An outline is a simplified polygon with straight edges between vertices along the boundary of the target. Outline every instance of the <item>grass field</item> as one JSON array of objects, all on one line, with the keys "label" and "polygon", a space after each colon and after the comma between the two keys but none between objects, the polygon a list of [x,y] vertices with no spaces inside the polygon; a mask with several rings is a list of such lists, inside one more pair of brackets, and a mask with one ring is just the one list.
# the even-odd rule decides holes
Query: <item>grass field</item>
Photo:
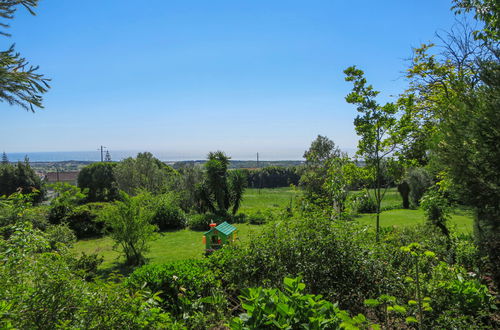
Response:
[{"label": "grass field", "polygon": [[[160,233],[157,239],[151,243],[151,250],[146,255],[150,263],[160,263],[191,258],[201,258],[205,249],[202,243],[202,232],[185,229],[177,231]],[[287,188],[261,189],[260,194],[258,189],[246,189],[240,212],[249,214],[260,210],[275,209],[289,205],[291,199],[301,193],[288,187]],[[389,189],[382,204],[382,209],[394,208],[381,213],[380,222],[382,227],[391,226],[400,227],[426,223],[422,209],[410,210],[401,209],[401,199],[396,189]],[[123,260],[119,252],[113,250],[113,241],[108,237],[95,239],[81,240],[74,245],[74,252],[96,253],[104,257],[104,262],[101,266],[101,270],[105,273],[115,270],[126,273],[126,269],[121,268]],[[456,209],[450,220],[450,226],[456,226],[457,230],[464,233],[472,232],[472,216],[466,211]],[[251,235],[258,232],[263,226],[244,224],[235,224],[239,231],[238,236],[243,244]],[[362,214],[355,220],[368,226],[375,226],[375,214]]]},{"label": "grass field", "polygon": [[262,211],[266,209],[275,209],[290,205],[291,200],[293,204],[294,197],[298,196],[301,192],[288,187],[281,188],[270,188],[258,189],[252,188],[246,189],[241,206],[239,210],[240,213],[254,213],[259,210]]},{"label": "grass field", "polygon": [[[400,209],[393,209],[381,213],[380,218],[380,227],[386,227],[391,226],[398,227],[409,226],[426,223],[424,213],[421,209],[412,210]],[[451,227],[455,227],[458,232],[465,233],[472,233],[472,226],[473,220],[470,212],[462,210],[455,210],[451,216],[451,218],[448,224]],[[355,220],[362,224],[375,227],[376,221],[376,214],[363,214],[355,218]]]},{"label": "grass field", "polygon": [[[162,263],[179,260],[194,258],[194,259],[201,258],[204,252],[204,246],[202,243],[203,232],[185,229],[177,231],[160,233],[157,239],[151,242],[151,248],[146,257],[150,263]],[[76,243],[73,250],[78,253],[84,252],[87,254],[96,253],[105,259],[100,268],[107,272],[115,270],[123,271],[122,266],[124,259],[119,252],[113,249],[113,240],[107,236],[102,238],[81,240]],[[241,243],[246,242],[251,234],[260,230],[261,226],[246,224],[237,224],[238,232],[238,237]]]}]

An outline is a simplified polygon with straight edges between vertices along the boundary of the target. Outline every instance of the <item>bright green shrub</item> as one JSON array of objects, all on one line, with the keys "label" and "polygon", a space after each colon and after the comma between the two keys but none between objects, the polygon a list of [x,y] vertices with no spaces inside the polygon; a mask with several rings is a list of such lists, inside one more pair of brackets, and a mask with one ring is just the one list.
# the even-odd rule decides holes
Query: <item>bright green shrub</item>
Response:
[{"label": "bright green shrub", "polygon": [[126,281],[126,286],[133,289],[137,289],[146,288],[152,292],[160,292],[159,296],[162,298],[162,307],[167,311],[177,314],[183,312],[183,309],[190,306],[183,306],[185,299],[187,299],[190,305],[190,301],[209,296],[220,288],[220,283],[213,272],[209,267],[207,260],[184,260],[176,262],[164,264],[156,264],[146,265],[136,269],[129,277]]},{"label": "bright green shrub", "polygon": [[259,211],[253,213],[248,215],[248,221],[250,224],[259,225],[267,223],[268,221],[269,216],[265,214],[259,210]]},{"label": "bright green shrub", "polygon": [[33,229],[30,224],[19,224],[12,229],[12,234],[7,241],[0,239],[0,302],[0,324],[3,328],[9,325],[21,329],[49,329],[60,328],[91,329],[99,328],[104,329],[181,328],[170,317],[159,309],[157,297],[146,292],[125,287],[119,278],[113,278],[109,281],[86,282],[79,274],[74,272],[69,256],[64,254],[66,249],[50,253],[50,243],[42,232]]},{"label": "bright green shrub", "polygon": [[373,237],[362,228],[351,222],[335,221],[319,218],[289,219],[268,223],[259,236],[253,237],[248,246],[229,248],[225,248],[213,254],[210,258],[214,269],[220,271],[222,281],[227,289],[236,292],[241,288],[256,286],[266,283],[275,287],[281,287],[283,277],[301,275],[310,292],[321,294],[331,300],[338,301],[341,306],[347,306],[356,313],[363,309],[363,300],[367,294],[378,292],[384,275],[381,263],[375,258],[367,243],[373,241]]},{"label": "bright green shrub", "polygon": [[53,250],[57,250],[63,247],[70,246],[76,241],[76,237],[75,233],[71,230],[67,224],[62,224],[58,225],[52,225],[47,228],[45,232],[50,245]]},{"label": "bright green shrub", "polygon": [[153,201],[151,206],[153,211],[152,223],[158,227],[160,231],[180,229],[185,228],[187,224],[187,219],[185,214],[172,197],[168,195],[161,195],[158,197],[153,197]]},{"label": "bright green shrub", "polygon": [[232,329],[333,329],[338,328],[342,322],[343,317],[348,316],[346,312],[339,309],[337,305],[323,299],[321,295],[304,294],[305,284],[301,282],[301,277],[294,278],[284,278],[284,290],[272,289],[265,289],[261,287],[244,289],[241,296],[239,297],[245,312],[238,317],[233,319],[230,325]]},{"label": "bright green shrub", "polygon": [[364,191],[355,195],[350,201],[351,207],[358,213],[375,213],[377,208],[377,206],[374,200],[374,199],[369,196],[368,191],[364,190]]}]

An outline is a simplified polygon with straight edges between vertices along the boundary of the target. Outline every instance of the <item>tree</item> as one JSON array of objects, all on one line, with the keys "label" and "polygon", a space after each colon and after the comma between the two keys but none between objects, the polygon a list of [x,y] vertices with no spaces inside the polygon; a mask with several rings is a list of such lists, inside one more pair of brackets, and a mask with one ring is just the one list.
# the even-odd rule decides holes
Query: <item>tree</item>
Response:
[{"label": "tree", "polygon": [[101,202],[112,201],[119,198],[118,188],[114,174],[115,163],[97,162],[83,168],[78,175],[78,187],[87,191],[87,202]]},{"label": "tree", "polygon": [[2,159],[1,164],[3,165],[7,165],[9,164],[9,160],[5,152],[3,152],[2,157]]},{"label": "tree", "polygon": [[104,161],[107,162],[111,162],[111,156],[109,152],[110,151],[106,151],[105,157]]},{"label": "tree", "polygon": [[202,212],[210,211],[222,216],[226,216],[232,205],[232,213],[235,215],[242,201],[244,191],[247,183],[247,179],[243,172],[239,170],[234,170],[228,173],[228,167],[230,158],[223,151],[217,151],[208,153],[208,160],[205,165],[204,181],[196,186],[198,203]]},{"label": "tree", "polygon": [[177,174],[176,171],[156,158],[150,152],[146,152],[142,153],[138,153],[136,158],[128,157],[117,164],[114,170],[114,174],[119,188],[129,194],[136,194],[141,190],[145,190],[152,193],[160,193],[165,192],[168,183],[171,177]]},{"label": "tree", "polygon": [[456,12],[474,12],[477,19],[483,22],[483,29],[474,31],[466,25],[460,25],[461,29],[452,31],[444,38],[440,38],[443,51],[430,56],[430,46],[424,46],[416,50],[407,76],[410,80],[410,88],[408,92],[414,99],[413,115],[419,118],[427,117],[432,119],[432,129],[429,140],[429,149],[432,157],[431,162],[440,179],[439,185],[442,190],[475,209],[475,232],[482,251],[489,255],[496,283],[500,283],[500,245],[497,240],[500,233],[500,185],[499,168],[500,151],[498,147],[500,138],[500,111],[500,51],[499,47],[500,15],[498,1],[484,0],[453,1]]},{"label": "tree", "polygon": [[16,165],[8,164],[4,164],[0,165],[0,196],[4,195],[8,196],[16,192],[19,192],[23,194],[32,194],[33,202],[41,202],[43,199],[45,191],[42,181],[29,164],[29,160],[27,157],[23,163],[19,161]]},{"label": "tree", "polygon": [[[43,74],[38,74],[38,66],[31,66],[28,61],[15,51],[13,44],[9,49],[0,52],[0,101],[19,106],[29,111],[34,112],[34,108],[43,108],[42,102],[43,100],[42,95],[50,88],[48,84],[49,79],[45,78]],[[0,19],[9,20],[13,18],[18,6],[22,6],[34,15],[33,8],[37,6],[39,0],[2,0],[0,3]],[[0,27],[7,28],[10,26],[5,23],[0,23]],[[0,35],[7,36],[11,36],[7,33],[0,30]]]},{"label": "tree", "polygon": [[327,203],[330,206],[329,193],[325,188],[325,184],[329,165],[328,164],[331,160],[341,156],[341,152],[334,142],[325,136],[318,135],[316,139],[311,144],[310,148],[304,153],[305,165],[299,184],[303,187],[306,193],[306,197],[311,201],[317,204]]},{"label": "tree", "polygon": [[120,195],[121,201],[117,201],[103,209],[99,217],[111,228],[110,236],[115,241],[116,246],[120,246],[126,258],[126,263],[130,265],[139,265],[144,264],[145,260],[144,254],[149,250],[149,242],[155,238],[155,234],[157,227],[151,224],[153,213],[151,209],[144,206],[144,199],[148,197],[144,195],[139,195],[135,197],[131,197],[124,193]]},{"label": "tree", "polygon": [[357,105],[357,110],[360,114],[355,119],[354,123],[356,132],[360,137],[357,154],[364,157],[367,166],[373,170],[374,178],[374,197],[376,205],[376,240],[379,241],[380,221],[380,208],[381,202],[386,192],[387,186],[383,190],[383,177],[387,158],[396,150],[397,145],[397,141],[391,133],[396,128],[397,122],[395,115],[398,111],[397,105],[391,103],[387,103],[382,106],[377,103],[376,98],[379,92],[374,90],[372,86],[367,84],[363,71],[353,66],[346,69],[344,72],[346,75],[345,81],[353,82],[353,91],[346,96],[346,102]]}]

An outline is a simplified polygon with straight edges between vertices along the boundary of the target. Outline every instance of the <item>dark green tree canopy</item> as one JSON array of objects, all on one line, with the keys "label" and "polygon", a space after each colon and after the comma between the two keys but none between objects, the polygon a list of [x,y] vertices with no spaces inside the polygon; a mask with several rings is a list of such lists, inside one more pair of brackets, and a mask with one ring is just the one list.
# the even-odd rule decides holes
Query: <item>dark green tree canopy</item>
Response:
[{"label": "dark green tree canopy", "polygon": [[43,199],[45,190],[42,180],[35,172],[30,165],[28,159],[26,158],[25,162],[19,162],[15,165],[8,163],[4,163],[0,164],[0,196],[8,196],[18,191],[24,194],[33,194],[33,202],[41,202]]},{"label": "dark green tree canopy", "polygon": [[89,202],[112,201],[118,198],[119,194],[114,172],[115,163],[97,162],[83,168],[79,174],[78,179],[78,186],[83,190],[88,188],[88,196],[87,198]]}]

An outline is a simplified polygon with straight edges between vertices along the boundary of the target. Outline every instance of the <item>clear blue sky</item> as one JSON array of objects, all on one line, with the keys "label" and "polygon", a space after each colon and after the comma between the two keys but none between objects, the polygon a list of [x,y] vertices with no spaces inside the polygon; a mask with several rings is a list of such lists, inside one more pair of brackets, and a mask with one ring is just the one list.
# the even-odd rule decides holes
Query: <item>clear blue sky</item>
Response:
[{"label": "clear blue sky", "polygon": [[363,69],[375,88],[383,91],[382,97],[401,92],[406,83],[401,77],[412,47],[433,40],[436,30],[451,28],[455,20],[447,0],[319,1],[223,0],[219,1],[42,0],[35,17],[20,10],[11,24],[12,39],[0,38],[2,49],[14,42],[19,51],[52,80],[52,87],[45,97],[45,108],[33,114],[0,102],[0,152],[61,151],[95,150],[101,143],[113,150],[159,150],[201,159],[208,151],[222,149],[236,159],[252,159],[257,151],[265,159],[300,159],[304,151],[317,134],[326,135],[346,150],[355,148],[357,139],[353,126],[356,110],[343,100],[350,87],[344,80],[342,70],[354,64]]}]

